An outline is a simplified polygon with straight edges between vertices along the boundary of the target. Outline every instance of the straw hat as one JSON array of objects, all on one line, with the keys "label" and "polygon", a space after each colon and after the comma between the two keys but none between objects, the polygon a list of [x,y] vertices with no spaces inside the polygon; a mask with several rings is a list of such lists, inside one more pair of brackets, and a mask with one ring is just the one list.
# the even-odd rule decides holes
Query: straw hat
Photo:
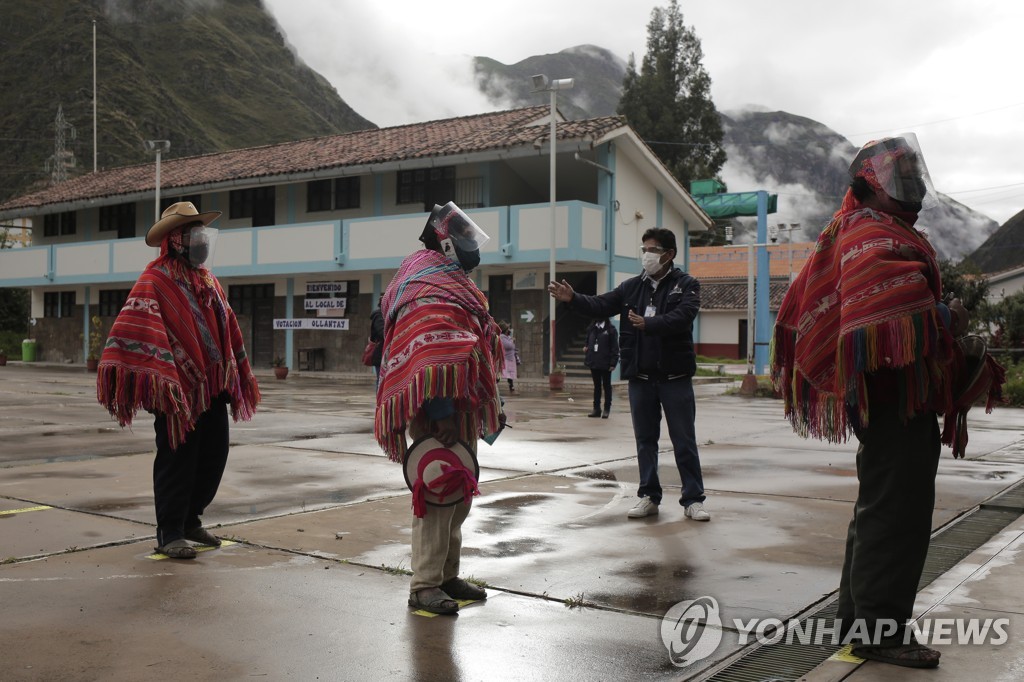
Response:
[{"label": "straw hat", "polygon": [[164,237],[176,229],[185,225],[200,222],[204,225],[208,225],[221,215],[221,211],[212,211],[200,213],[191,202],[177,202],[167,207],[163,212],[160,220],[155,223],[149,230],[145,240],[147,245],[155,247],[160,245]]},{"label": "straw hat", "polygon": [[474,452],[459,440],[449,448],[432,436],[426,436],[416,440],[408,450],[404,465],[404,472],[407,485],[413,492],[414,511],[421,517],[420,509],[425,513],[424,502],[436,506],[452,506],[477,493],[477,481],[479,477],[479,466]]}]

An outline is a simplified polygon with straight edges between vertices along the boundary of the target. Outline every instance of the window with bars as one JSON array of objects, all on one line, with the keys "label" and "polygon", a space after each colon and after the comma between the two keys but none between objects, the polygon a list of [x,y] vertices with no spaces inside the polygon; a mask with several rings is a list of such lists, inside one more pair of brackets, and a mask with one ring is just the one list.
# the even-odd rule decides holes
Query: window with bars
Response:
[{"label": "window with bars", "polygon": [[430,211],[436,203],[442,205],[454,199],[456,170],[454,166],[435,168],[398,171],[396,203],[401,204],[409,204],[418,203],[424,206],[424,211]]},{"label": "window with bars", "polygon": [[326,211],[331,209],[332,202],[331,191],[331,180],[326,179],[307,182],[307,212],[313,212]]},{"label": "window with bars", "polygon": [[274,300],[274,284],[254,284],[252,285],[230,285],[228,294],[229,304],[237,315],[253,316],[254,311],[254,302],[262,300]]},{"label": "window with bars", "polygon": [[234,219],[252,218],[252,227],[272,225],[275,223],[276,197],[274,186],[231,190],[229,197],[229,218]]},{"label": "window with bars", "polygon": [[75,291],[68,292],[44,292],[44,317],[51,318],[61,318],[72,317],[75,303]]},{"label": "window with bars", "polygon": [[116,290],[100,290],[99,295],[99,307],[98,314],[101,316],[117,316],[124,306],[126,300],[130,293],[130,289],[118,289]]},{"label": "window with bars", "polygon": [[44,237],[51,237],[76,234],[77,228],[76,213],[72,211],[44,215]]},{"label": "window with bars", "polygon": [[332,208],[337,210],[359,208],[361,204],[361,187],[360,176],[346,177],[311,181],[307,183],[307,212],[317,212],[331,210]]},{"label": "window with bars", "polygon": [[336,178],[334,181],[334,209],[348,209],[359,208],[361,204],[361,189],[360,176]]},{"label": "window with bars", "polygon": [[98,230],[102,232],[109,231],[116,231],[119,238],[135,238],[136,222],[136,203],[124,203],[112,206],[100,206],[99,215]]}]

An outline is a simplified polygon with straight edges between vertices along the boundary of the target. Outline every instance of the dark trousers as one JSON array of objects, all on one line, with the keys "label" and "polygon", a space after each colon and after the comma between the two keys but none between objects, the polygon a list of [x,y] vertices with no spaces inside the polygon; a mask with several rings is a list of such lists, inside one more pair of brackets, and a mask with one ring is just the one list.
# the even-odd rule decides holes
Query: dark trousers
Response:
[{"label": "dark trousers", "polygon": [[841,632],[845,635],[854,626],[853,619],[864,619],[863,627],[870,636],[887,626],[878,620],[891,621],[898,629],[888,640],[902,640],[905,622],[911,618],[918,586],[929,546],[935,497],[935,480],[940,452],[940,436],[936,415],[930,411],[902,423],[893,405],[875,404],[871,406],[870,427],[856,431],[860,443],[856,457],[859,490],[848,532],[845,560],[842,571],[837,616],[842,621]]},{"label": "dark trousers", "polygon": [[681,378],[670,381],[630,379],[629,384],[629,398],[636,444],[640,478],[638,497],[649,496],[653,502],[661,504],[662,490],[658,475],[658,442],[661,430],[661,416],[664,412],[682,485],[680,503],[684,506],[705,500],[701,469],[695,434],[695,401],[691,378]]},{"label": "dark trousers", "polygon": [[604,394],[604,411],[609,412],[612,400],[611,385],[611,370],[605,370],[591,369],[591,373],[594,386],[593,401],[593,410],[598,412],[601,408],[602,387]]},{"label": "dark trousers", "polygon": [[158,413],[155,422],[157,452],[153,470],[154,493],[157,523],[157,542],[159,547],[183,537],[186,529],[191,530],[201,525],[200,517],[216,495],[226,464],[229,446],[229,427],[227,401],[218,397],[212,403],[210,408],[200,416],[194,429],[176,450],[171,449],[166,429],[166,417]]}]

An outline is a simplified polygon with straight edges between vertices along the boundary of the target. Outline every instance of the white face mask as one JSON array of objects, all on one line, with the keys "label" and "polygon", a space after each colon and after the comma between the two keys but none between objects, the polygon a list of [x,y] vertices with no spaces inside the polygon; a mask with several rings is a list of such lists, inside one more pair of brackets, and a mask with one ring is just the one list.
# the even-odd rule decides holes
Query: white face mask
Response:
[{"label": "white face mask", "polygon": [[661,254],[651,253],[643,253],[641,260],[644,271],[651,277],[655,276],[662,268],[662,263],[660,262]]}]

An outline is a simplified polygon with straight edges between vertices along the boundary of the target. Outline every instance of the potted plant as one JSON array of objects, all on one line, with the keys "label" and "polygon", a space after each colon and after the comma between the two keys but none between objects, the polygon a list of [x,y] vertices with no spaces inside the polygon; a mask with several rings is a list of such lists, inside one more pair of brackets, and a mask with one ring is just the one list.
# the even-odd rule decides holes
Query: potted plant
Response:
[{"label": "potted plant", "polygon": [[566,375],[566,368],[564,364],[556,364],[554,370],[549,375],[549,388],[552,390],[559,390],[563,389]]},{"label": "potted plant", "polygon": [[283,380],[287,377],[289,370],[283,357],[276,356],[272,362],[275,376],[279,380]]},{"label": "potted plant", "polygon": [[90,320],[91,322],[91,328],[89,334],[89,344],[88,354],[86,360],[86,367],[88,372],[96,372],[98,366],[99,358],[102,352],[106,337],[103,329],[102,320],[99,316],[92,316]]}]

